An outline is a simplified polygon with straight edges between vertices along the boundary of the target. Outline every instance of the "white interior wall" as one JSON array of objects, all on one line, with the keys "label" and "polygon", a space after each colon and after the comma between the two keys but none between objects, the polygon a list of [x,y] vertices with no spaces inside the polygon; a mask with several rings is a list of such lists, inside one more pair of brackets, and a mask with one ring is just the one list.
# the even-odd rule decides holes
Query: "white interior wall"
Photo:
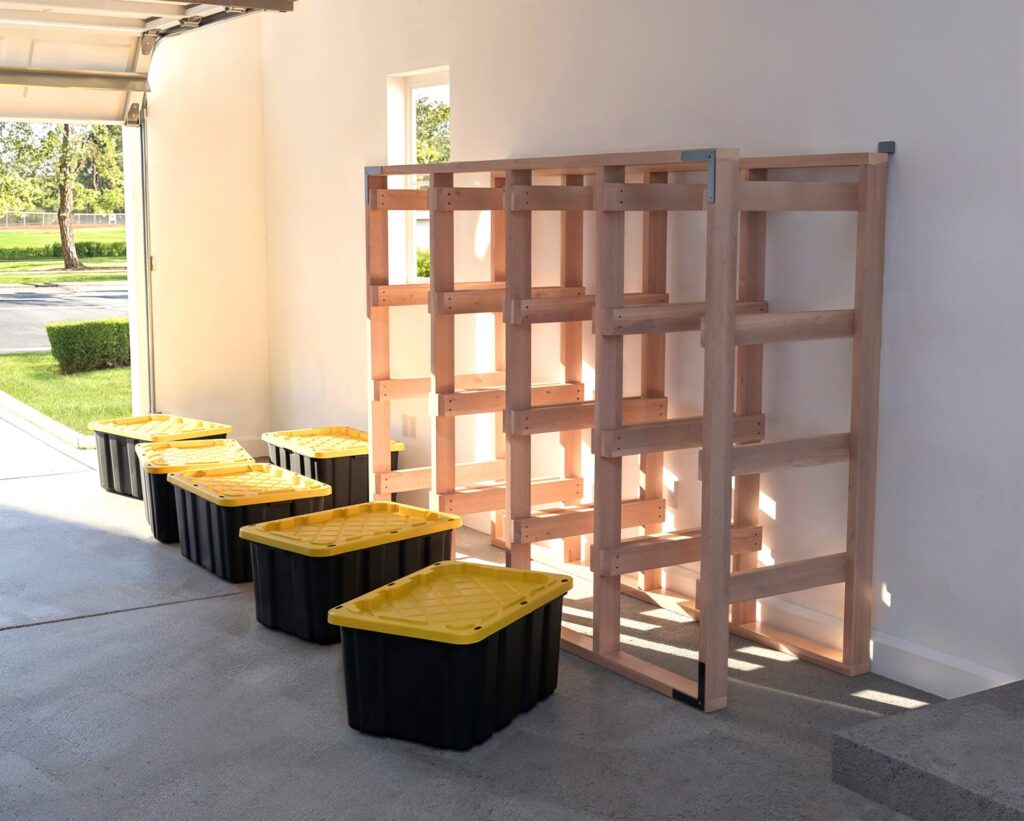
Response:
[{"label": "white interior wall", "polygon": [[201,29],[160,44],[151,69],[148,124],[153,311],[155,410],[226,422],[234,425],[234,435],[256,454],[267,452],[258,437],[269,428],[269,303],[265,247],[264,170],[260,51],[261,16],[252,16],[220,26]]},{"label": "white interior wall", "polygon": [[[712,145],[737,146],[748,154],[870,150],[882,138],[898,141],[890,182],[882,377],[876,565],[875,670],[945,696],[1023,676],[1024,493],[1018,468],[1024,443],[1015,415],[1024,400],[1021,372],[1021,229],[1024,224],[1024,9],[1014,0],[978,2],[758,0],[494,0],[485,4],[460,0],[303,0],[292,14],[264,18],[262,75],[264,163],[254,122],[262,82],[251,76],[251,53],[203,52],[201,83],[185,57],[175,58],[176,102],[158,100],[183,118],[163,125],[176,136],[151,147],[178,153],[161,172],[164,187],[190,190],[188,146],[231,146],[233,153],[203,166],[202,202],[243,184],[247,196],[232,201],[258,211],[260,173],[265,174],[267,294],[249,272],[263,270],[255,252],[248,266],[223,266],[218,274],[232,295],[246,289],[245,327],[254,335],[259,318],[269,319],[269,424],[275,428],[337,422],[364,426],[367,412],[363,168],[386,159],[386,76],[439,65],[451,67],[454,158],[461,159]],[[771,216],[768,298],[777,310],[849,306],[851,301],[853,225],[838,214]],[[778,345],[766,358],[768,434],[775,437],[843,430],[848,422],[848,342]],[[832,466],[767,476],[764,489],[778,504],[766,537],[778,562],[842,548],[846,472]],[[838,597],[827,588],[767,603],[766,618],[827,639],[837,635]],[[673,297],[681,300],[701,297],[700,215],[680,215],[670,251]],[[672,414],[699,409],[700,352],[694,339],[678,336],[669,349]],[[424,372],[426,320],[411,309],[395,330],[393,346],[409,353],[395,375]],[[696,515],[693,454],[673,454],[668,467],[679,476],[677,524],[691,524]],[[203,220],[175,218],[153,208],[165,255]],[[216,233],[246,246],[251,222],[240,220]],[[266,371],[237,411],[254,413],[266,383]],[[227,381],[237,372],[213,361],[199,372]],[[187,378],[165,379],[189,396],[204,396]],[[192,262],[212,237],[207,235],[179,258]],[[422,415],[411,453],[427,449]],[[210,113],[220,104],[238,109],[230,118]],[[218,93],[228,76],[238,102]],[[537,343],[537,360],[551,362],[550,348]],[[205,35],[232,39],[228,25]],[[162,204],[191,199],[166,192]],[[208,287],[208,275],[182,274]],[[262,249],[260,236],[239,254]],[[551,237],[538,225],[538,244]]]}]

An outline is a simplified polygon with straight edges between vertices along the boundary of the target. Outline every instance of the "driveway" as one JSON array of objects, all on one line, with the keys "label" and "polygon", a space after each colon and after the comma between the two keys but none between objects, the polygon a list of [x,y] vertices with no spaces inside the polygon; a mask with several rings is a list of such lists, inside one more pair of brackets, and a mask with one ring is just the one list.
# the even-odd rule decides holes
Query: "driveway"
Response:
[{"label": "driveway", "polygon": [[128,313],[128,292],[126,282],[97,285],[71,285],[47,287],[0,287],[0,353],[27,350],[50,350],[44,324],[56,321],[126,317]]}]

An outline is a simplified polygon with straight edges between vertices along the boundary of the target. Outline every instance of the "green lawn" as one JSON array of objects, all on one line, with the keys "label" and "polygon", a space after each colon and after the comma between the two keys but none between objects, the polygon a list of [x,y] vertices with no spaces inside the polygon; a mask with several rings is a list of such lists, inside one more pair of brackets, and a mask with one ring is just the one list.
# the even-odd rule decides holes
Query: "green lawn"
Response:
[{"label": "green lawn", "polygon": [[88,423],[95,420],[131,416],[130,368],[124,367],[64,376],[60,374],[56,361],[49,353],[0,354],[0,389],[46,415],[83,434],[89,434]]},{"label": "green lawn", "polygon": [[[64,273],[63,260],[53,259],[33,259],[35,260],[0,261],[0,282],[7,282],[4,276],[12,273],[23,274],[59,274]],[[98,257],[96,258],[88,258],[83,261],[89,271],[126,271],[127,261],[122,257]]]},{"label": "green lawn", "polygon": [[[60,241],[59,231],[55,228],[18,230],[14,229],[0,229],[0,248],[41,247],[51,245]],[[75,228],[75,239],[99,242],[125,242],[125,226],[102,226],[96,227],[80,226]]]}]

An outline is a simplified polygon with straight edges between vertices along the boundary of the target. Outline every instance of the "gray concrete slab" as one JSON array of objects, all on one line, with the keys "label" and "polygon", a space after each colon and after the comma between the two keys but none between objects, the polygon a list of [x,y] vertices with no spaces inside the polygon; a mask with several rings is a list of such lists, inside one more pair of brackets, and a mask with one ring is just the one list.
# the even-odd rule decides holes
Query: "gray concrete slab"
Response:
[{"label": "gray concrete slab", "polygon": [[938,818],[1024,820],[1024,680],[1003,686],[916,710],[910,713],[867,722],[838,733],[834,739],[833,780],[920,820]]},{"label": "gray concrete slab", "polygon": [[[928,696],[873,675],[849,680],[742,641],[733,641],[731,708],[709,717],[563,652],[557,693],[484,744],[465,754],[361,735],[346,726],[339,647],[318,647],[257,625],[249,586],[229,586],[149,538],[140,502],[103,493],[91,472],[0,481],[0,736],[0,819],[267,818],[419,819],[423,818],[522,819],[689,818],[710,819],[888,819],[902,816],[830,781],[830,746],[833,733],[869,718],[902,711],[893,705],[866,702],[855,694],[865,688],[928,700]],[[623,600],[624,632],[633,652],[693,676],[698,632],[692,622],[627,597]],[[566,619],[585,632],[591,623],[589,588],[581,583],[566,604]],[[499,558],[482,534],[461,531],[459,548],[484,561]]]},{"label": "gray concrete slab", "polygon": [[0,628],[75,617],[231,592],[238,589],[181,558],[178,545],[161,545],[153,540],[144,516],[143,502],[103,491],[93,470],[82,472],[0,481]]},{"label": "gray concrete slab", "polygon": [[30,349],[49,349],[49,342],[45,330],[46,323],[57,321],[126,317],[128,313],[127,286],[126,282],[100,285],[85,285],[73,284],[49,287],[5,287],[0,290],[0,353]]},{"label": "gray concrete slab", "polygon": [[63,450],[38,437],[30,434],[6,419],[0,417],[0,480],[85,471],[89,469],[83,462],[70,456]]}]

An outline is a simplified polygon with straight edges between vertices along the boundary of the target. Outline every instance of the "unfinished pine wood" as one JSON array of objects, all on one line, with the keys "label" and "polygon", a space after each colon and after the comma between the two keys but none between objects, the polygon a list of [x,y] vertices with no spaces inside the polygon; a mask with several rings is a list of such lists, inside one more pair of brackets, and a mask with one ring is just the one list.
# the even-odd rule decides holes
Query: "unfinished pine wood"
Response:
[{"label": "unfinished pine wood", "polygon": [[[613,430],[600,431],[594,450],[601,455],[616,458],[631,455],[670,450],[680,450],[702,447],[703,417],[688,417],[627,426]],[[736,417],[733,426],[736,441],[757,441],[763,437],[764,418],[762,414]]]},{"label": "unfinished pine wood", "polygon": [[870,662],[869,647],[873,599],[873,569],[879,386],[887,165],[880,163],[861,168],[859,174],[859,200],[855,278],[855,326],[853,344],[853,385],[851,406],[850,469],[847,521],[847,571],[844,613],[844,663],[854,670],[866,669]]},{"label": "unfinished pine wood", "polygon": [[701,530],[702,534],[701,579],[698,591],[698,606],[701,610],[700,659],[704,675],[702,705],[705,712],[721,709],[727,705],[728,669],[728,593],[731,556],[731,452],[733,448],[735,352],[734,332],[737,285],[737,262],[739,175],[737,152],[719,149],[715,155],[716,199],[707,205],[707,226],[703,435],[702,464],[703,468]]},{"label": "unfinished pine wood", "polygon": [[[366,264],[367,268],[370,370],[370,379],[375,380],[386,380],[390,378],[390,328],[387,308],[375,305],[371,296],[372,288],[386,286],[389,278],[388,257],[388,232],[387,213],[373,210],[370,206],[374,193],[387,189],[387,178],[382,176],[367,176],[366,233]],[[370,403],[368,441],[370,469],[375,474],[391,471],[391,457],[390,402],[373,397]],[[374,494],[374,498],[381,498],[371,483],[370,492]]]},{"label": "unfinished pine wood", "polygon": [[431,188],[428,199],[429,207],[432,211],[491,211],[502,208],[503,198],[503,193],[500,189],[491,187],[445,187],[445,188]]},{"label": "unfinished pine wood", "polygon": [[[465,514],[494,511],[504,509],[506,502],[506,486],[501,483],[461,487],[453,492],[439,495],[440,509],[446,512]],[[583,493],[583,479],[573,478],[549,478],[547,479],[535,479],[528,487],[530,491],[530,505],[548,505],[561,502],[572,503],[579,501]],[[510,549],[515,542],[513,537]]]},{"label": "unfinished pine wood", "polygon": [[[538,435],[542,433],[590,429],[594,427],[594,402],[589,400],[575,402],[568,404],[507,411],[505,422],[506,430],[518,434]],[[623,419],[625,424],[630,425],[664,419],[667,413],[667,399],[659,398],[628,397],[623,400]]]},{"label": "unfinished pine wood", "polygon": [[797,467],[807,467],[849,460],[851,438],[848,432],[818,436],[796,438],[734,447],[731,452],[732,473],[738,476]]},{"label": "unfinished pine wood", "polygon": [[680,183],[668,184],[666,172],[653,172],[664,179],[650,180],[644,183],[620,184],[606,185],[603,189],[602,196],[604,210],[615,211],[629,211],[660,212],[693,210],[700,211],[704,209],[706,188],[703,184]]},{"label": "unfinished pine wood", "polygon": [[[506,288],[509,299],[527,299],[531,292],[532,260],[532,212],[508,210],[506,197]],[[523,409],[531,406],[532,358],[532,330],[530,326],[506,323],[506,408],[511,409]],[[507,521],[529,516],[532,505],[530,485],[532,468],[530,436],[506,434],[506,533],[510,530]],[[529,568],[531,560],[529,543],[515,542],[510,533],[508,563],[510,567]],[[506,187],[532,184],[532,173],[528,170],[510,170],[506,179]]]},{"label": "unfinished pine wood", "polygon": [[[462,389],[450,394],[438,394],[437,399],[438,403],[436,411],[438,415],[449,416],[503,412],[505,407],[505,388],[482,388],[480,389]],[[534,407],[578,401],[583,397],[583,384],[539,384],[531,388],[531,402]]]},{"label": "unfinished pine wood", "polygon": [[729,592],[731,601],[743,601],[780,595],[791,592],[839,583],[845,581],[845,552],[745,570],[731,575]]},{"label": "unfinished pine wood", "polygon": [[[505,289],[501,286],[469,290],[457,290],[431,294],[430,307],[431,311],[439,313],[464,314],[471,313],[498,313],[504,311]],[[583,287],[565,288],[555,286],[531,288],[531,302],[542,303],[549,299],[572,299],[583,295]]]},{"label": "unfinished pine wood", "polygon": [[[622,520],[622,460],[595,454],[593,549],[592,553],[594,620],[593,648],[600,655],[619,653],[620,581],[618,575],[602,575],[596,565],[596,557],[602,549],[616,545],[621,540]],[[624,300],[624,260],[625,214],[601,209],[596,212],[597,252],[596,311],[622,307]],[[622,426],[623,337],[597,334],[595,340],[595,431],[618,429]],[[625,183],[625,167],[615,165],[602,167],[597,174],[598,186],[603,186]]]},{"label": "unfinished pine wood", "polygon": [[[700,330],[704,312],[704,302],[694,303],[668,303],[652,305],[628,305],[603,312],[595,315],[595,321],[602,333],[611,334],[641,334],[695,331]],[[766,312],[768,306],[763,300],[737,303],[736,313],[752,314]]]},{"label": "unfinished pine wood", "polygon": [[784,313],[766,313],[736,317],[736,345],[763,344],[781,342],[820,340],[852,337],[854,327],[854,312],[850,310],[833,310],[829,311],[811,311]]},{"label": "unfinished pine wood", "polygon": [[[537,324],[551,322],[587,321],[593,318],[595,299],[593,295],[584,294],[579,296],[552,296],[519,301],[510,301],[506,311],[506,321],[527,324]],[[624,296],[625,305],[647,305],[667,302],[667,295],[663,294],[629,293]]]},{"label": "unfinished pine wood", "polygon": [[[667,297],[667,265],[668,215],[665,209],[645,210],[643,216],[642,287],[645,294],[657,295]],[[644,399],[665,399],[666,338],[664,333],[645,334],[641,339],[640,390]],[[664,496],[664,452],[647,452],[640,456],[641,486],[639,490],[640,498],[647,500],[660,499]],[[649,565],[642,568],[637,578],[638,585],[642,590],[661,586],[660,566]],[[645,175],[645,185],[656,190],[668,187],[668,173],[656,172]],[[645,536],[651,536],[663,530],[661,522],[644,526]],[[614,574],[624,572],[613,568],[610,572]],[[603,562],[606,549],[598,559]],[[623,413],[623,424],[628,424]],[[705,194],[702,186],[700,196]]]},{"label": "unfinished pine wood", "polygon": [[428,209],[428,196],[426,190],[400,189],[385,189],[373,190],[370,202],[373,210],[423,211]]},{"label": "unfinished pine wood", "polygon": [[[592,533],[595,527],[595,508],[593,504],[585,504],[547,510],[534,511],[530,517],[512,520],[512,532],[515,539],[531,543]],[[665,503],[662,498],[621,501],[621,519],[623,527],[650,526],[664,521]]]},{"label": "unfinished pine wood", "polygon": [[860,674],[868,671],[868,664],[855,668],[843,662],[841,650],[826,646],[767,625],[755,619],[749,623],[732,625],[732,632],[736,635],[780,651],[788,653],[798,658],[847,676]]},{"label": "unfinished pine wood", "polygon": [[[423,467],[390,471],[382,474],[378,474],[377,490],[382,494],[389,494],[430,488],[432,477],[431,467]],[[504,480],[505,465],[503,460],[456,464],[456,486],[469,485],[486,482],[498,482]]]},{"label": "unfinished pine wood", "polygon": [[740,189],[740,210],[761,212],[778,211],[857,211],[857,185],[853,183],[825,181],[799,182],[769,181],[748,181],[742,183]]},{"label": "unfinished pine wood", "polygon": [[[765,296],[765,262],[767,227],[767,214],[762,211],[745,211],[740,216],[738,263],[738,287],[737,298],[740,303],[764,301]],[[763,414],[763,345],[737,345],[736,364],[736,398],[735,411],[737,416]],[[733,529],[760,525],[760,474],[749,474],[734,478],[733,503]],[[757,600],[734,601],[730,609],[730,620],[733,625],[754,622],[757,617]],[[732,563],[733,572],[756,568],[759,562],[757,553],[734,553]],[[742,171],[742,180],[763,181],[767,179],[767,171],[760,169]],[[737,315],[737,325],[747,317]]]},{"label": "unfinished pine wood", "polygon": [[[702,545],[699,527],[682,531],[660,532],[631,539],[622,540],[617,548],[602,551],[599,560],[606,573],[620,574],[700,561]],[[735,555],[756,553],[762,547],[762,534],[760,526],[748,527],[732,527],[731,553]]]},{"label": "unfinished pine wood", "polygon": [[[582,183],[562,186],[510,186],[505,194],[510,210],[517,211],[547,210],[568,211],[576,211],[591,210],[593,206],[593,191],[591,187],[583,186]],[[580,175],[569,175],[575,177]]]},{"label": "unfinished pine wood", "polygon": [[[426,305],[428,300],[430,287],[428,284],[400,284],[392,285],[371,283],[369,290],[370,306],[375,307],[390,307]],[[384,214],[381,217],[386,221],[388,215]]]},{"label": "unfinished pine wood", "polygon": [[[505,284],[505,218],[502,195],[499,202],[491,212],[490,278],[492,282]],[[493,316],[494,326],[494,352],[495,370],[501,374],[501,385],[505,385],[505,331],[501,312],[495,312]],[[499,511],[491,513],[491,540],[493,545],[507,549],[507,541],[504,515]],[[501,426],[495,418],[494,431],[494,450],[496,458],[503,460],[505,456],[505,436]],[[503,175],[491,173],[491,186],[500,191],[504,189],[505,179]]]},{"label": "unfinished pine wood", "polygon": [[[563,288],[578,288],[583,294],[584,276],[584,237],[583,212],[574,210],[564,210],[560,216],[561,251],[560,266],[560,283]],[[563,381],[580,385],[581,390],[574,402],[583,401],[582,383],[583,379],[583,335],[582,324],[578,321],[562,322],[560,329],[560,357],[563,369]],[[579,428],[559,431],[559,439],[563,454],[563,474],[567,477],[582,477],[582,434]],[[566,562],[574,562],[580,560],[582,545],[580,535],[563,536],[562,560]],[[583,187],[585,178],[581,175],[567,175],[562,182],[567,187]],[[544,300],[528,300],[527,302],[542,302]]]}]

